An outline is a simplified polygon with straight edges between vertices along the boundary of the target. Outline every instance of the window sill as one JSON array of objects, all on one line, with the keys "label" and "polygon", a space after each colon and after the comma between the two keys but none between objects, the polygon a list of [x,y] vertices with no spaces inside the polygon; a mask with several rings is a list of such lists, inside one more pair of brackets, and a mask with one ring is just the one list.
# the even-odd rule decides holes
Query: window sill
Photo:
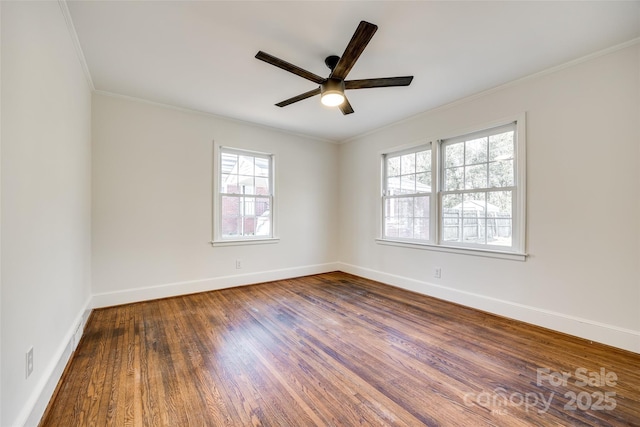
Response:
[{"label": "window sill", "polygon": [[253,245],[270,244],[277,243],[281,240],[278,238],[253,238],[251,239],[239,239],[235,240],[231,239],[225,240],[217,240],[208,242],[213,246],[211,247],[237,246],[244,245]]},{"label": "window sill", "polygon": [[384,245],[426,250],[467,255],[493,258],[520,261],[525,261],[528,255],[524,253],[504,252],[495,250],[464,248],[430,244],[424,243],[416,243],[403,241],[399,241],[377,238],[376,243]]}]

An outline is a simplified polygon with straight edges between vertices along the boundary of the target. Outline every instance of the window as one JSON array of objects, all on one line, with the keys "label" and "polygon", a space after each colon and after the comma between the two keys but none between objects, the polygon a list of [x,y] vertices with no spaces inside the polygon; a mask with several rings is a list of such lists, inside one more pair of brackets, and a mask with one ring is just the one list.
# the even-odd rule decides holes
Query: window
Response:
[{"label": "window", "polygon": [[426,245],[436,248],[448,249],[476,250],[524,255],[524,117],[514,122],[412,148],[383,155],[383,203],[382,240]]},{"label": "window", "polygon": [[442,169],[441,192],[441,242],[472,247],[486,247],[513,248],[514,197],[516,192],[514,166],[516,133],[515,124],[506,126],[441,142]]},{"label": "window", "polygon": [[392,239],[431,242],[430,219],[431,215],[432,173],[432,158],[431,145],[429,144],[411,150],[384,155],[385,180],[383,202],[384,210],[383,233],[384,237]]},{"label": "window", "polygon": [[216,177],[216,197],[214,203],[216,221],[214,225],[214,242],[269,239],[273,237],[273,155],[240,150],[220,146],[219,159]]}]

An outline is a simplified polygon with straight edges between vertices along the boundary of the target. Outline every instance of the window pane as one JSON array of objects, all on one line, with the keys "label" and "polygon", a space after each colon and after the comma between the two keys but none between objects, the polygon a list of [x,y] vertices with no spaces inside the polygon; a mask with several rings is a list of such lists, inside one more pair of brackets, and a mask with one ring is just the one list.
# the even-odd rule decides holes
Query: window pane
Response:
[{"label": "window pane", "polygon": [[463,195],[463,203],[462,207],[463,211],[463,216],[466,218],[484,217],[486,214],[487,205],[486,204],[486,193],[468,193]]},{"label": "window pane", "polygon": [[412,218],[400,218],[398,224],[398,238],[413,238],[413,223]]},{"label": "window pane", "polygon": [[493,212],[489,212],[487,220],[487,243],[492,245],[511,246],[512,242],[512,219],[510,213]]},{"label": "window pane", "polygon": [[488,243],[492,245],[505,246],[512,246],[512,220],[507,218],[487,218],[487,228],[490,233],[488,237]]},{"label": "window pane", "polygon": [[255,189],[254,176],[250,176],[240,175],[238,178],[239,194],[255,194]]},{"label": "window pane", "polygon": [[427,150],[416,153],[416,172],[431,172],[431,150]]},{"label": "window pane", "polygon": [[386,198],[384,202],[384,236],[393,238],[429,240],[430,225],[429,221],[430,211],[430,196],[421,196],[419,197],[404,197]]},{"label": "window pane", "polygon": [[464,164],[464,145],[461,141],[460,143],[450,144],[445,145],[445,167],[450,168],[448,167],[460,166]]},{"label": "window pane", "polygon": [[239,236],[239,230],[241,229],[240,222],[241,217],[223,217],[222,226],[222,235],[226,237]]},{"label": "window pane", "polygon": [[414,218],[414,223],[413,238],[423,240],[429,240],[429,218]]},{"label": "window pane", "polygon": [[411,238],[413,233],[413,226],[412,222],[413,216],[413,198],[409,197],[405,198],[400,198],[396,199],[398,206],[398,215],[397,219],[398,237],[405,238]]},{"label": "window pane", "polygon": [[254,157],[243,155],[239,155],[239,165],[238,174],[243,175],[248,175],[255,176],[254,165]]},{"label": "window pane", "polygon": [[402,155],[401,158],[401,173],[402,175],[406,175],[415,173],[415,153],[409,153],[411,154]]},{"label": "window pane", "polygon": [[468,141],[465,144],[465,164],[468,165],[482,163],[487,163],[488,140],[487,136],[482,138],[480,138]]},{"label": "window pane", "polygon": [[416,189],[415,174],[411,175],[403,175],[401,178],[401,193],[404,194],[412,194],[416,192]]},{"label": "window pane", "polygon": [[457,167],[455,168],[451,168],[445,169],[445,175],[444,179],[445,183],[444,187],[445,191],[460,190],[464,188],[464,167]]},{"label": "window pane", "polygon": [[487,196],[489,209],[499,213],[507,215],[510,217],[512,214],[512,191],[495,191],[487,193]]},{"label": "window pane", "polygon": [[221,192],[223,193],[236,194],[240,192],[240,189],[238,185],[237,179],[237,175],[222,175],[221,180]]},{"label": "window pane", "polygon": [[462,195],[457,194],[442,195],[442,209],[443,215],[442,232],[443,236],[442,237],[443,241],[460,241],[462,230]]},{"label": "window pane", "polygon": [[414,197],[414,208],[413,217],[419,217],[428,218],[430,213],[430,198],[431,197],[427,196]]},{"label": "window pane", "polygon": [[221,199],[221,211],[222,221],[221,223],[222,235],[227,236],[236,236],[240,234],[241,227],[240,218],[241,220],[240,209],[240,198],[224,196]]},{"label": "window pane", "polygon": [[268,177],[269,175],[269,159],[259,157],[255,157],[255,175],[257,176],[264,177]]},{"label": "window pane", "polygon": [[270,194],[269,191],[269,179],[265,177],[256,177],[255,179],[256,189],[255,194],[262,195],[266,195]]},{"label": "window pane", "polygon": [[487,193],[487,206],[488,210],[487,219],[487,243],[493,245],[508,246],[512,246],[512,225],[513,221],[512,214],[512,191],[497,191]]},{"label": "window pane", "polygon": [[388,237],[398,237],[398,233],[397,220],[394,218],[385,218],[385,236]]},{"label": "window pane", "polygon": [[493,162],[489,164],[489,187],[509,187],[514,185],[514,179],[513,160],[505,160]]},{"label": "window pane", "polygon": [[409,197],[404,198],[397,198],[398,208],[398,216],[402,218],[409,218],[413,216],[413,198]]},{"label": "window pane", "polygon": [[470,189],[487,188],[487,168],[486,163],[477,165],[465,167],[465,189]]},{"label": "window pane", "polygon": [[385,215],[384,232],[385,236],[394,237],[398,237],[398,229],[397,222],[398,224],[397,200],[394,198],[390,198],[385,200]]},{"label": "window pane", "polygon": [[[262,212],[256,219],[255,234],[257,236],[269,236],[271,233],[271,226],[270,211],[267,209]],[[256,208],[258,210],[261,208],[259,203]]]},{"label": "window pane", "polygon": [[486,220],[483,218],[463,218],[463,241],[469,243],[481,244],[485,244],[486,232]]},{"label": "window pane", "polygon": [[395,195],[400,194],[400,177],[393,177],[388,179],[387,187],[387,191],[388,195]]},{"label": "window pane", "polygon": [[255,198],[251,197],[245,197],[241,199],[241,214],[246,217],[247,216],[254,216],[255,214]]},{"label": "window pane", "polygon": [[462,205],[462,194],[447,194],[442,196],[442,204],[444,209],[452,209],[457,210],[461,213]]},{"label": "window pane", "polygon": [[256,197],[255,200],[255,215],[257,216],[261,216],[265,214],[270,215],[270,199],[266,197]]},{"label": "window pane", "polygon": [[256,218],[253,216],[246,216],[242,218],[242,223],[243,227],[242,232],[242,236],[254,236],[255,234],[255,228]]},{"label": "window pane", "polygon": [[399,176],[400,174],[400,157],[396,156],[397,157],[391,157],[387,159],[387,175],[390,176]]},{"label": "window pane", "polygon": [[238,156],[234,154],[226,153],[222,153],[221,158],[221,174],[228,174],[232,172],[235,168],[238,160]]},{"label": "window pane", "polygon": [[514,158],[514,142],[513,140],[514,132],[511,131],[500,134],[489,136],[489,160],[493,161],[496,160],[505,160]]},{"label": "window pane", "polygon": [[462,228],[463,241],[470,243],[485,243],[485,231],[486,199],[486,193],[468,193],[463,195],[462,213],[463,217],[463,230]]},{"label": "window pane", "polygon": [[418,193],[431,192],[431,173],[429,172],[427,173],[420,173],[416,175],[417,182],[416,183],[416,192]]}]

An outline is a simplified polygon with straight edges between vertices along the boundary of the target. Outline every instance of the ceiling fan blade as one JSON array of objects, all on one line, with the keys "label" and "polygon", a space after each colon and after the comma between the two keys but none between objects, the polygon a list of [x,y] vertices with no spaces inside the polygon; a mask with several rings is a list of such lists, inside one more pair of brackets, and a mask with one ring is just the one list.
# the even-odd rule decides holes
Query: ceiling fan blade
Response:
[{"label": "ceiling fan blade", "polygon": [[313,73],[303,69],[286,61],[280,59],[262,51],[260,51],[254,56],[258,59],[268,63],[282,69],[314,82],[315,83],[320,84],[326,79]]},{"label": "ceiling fan blade", "polygon": [[342,111],[343,115],[354,113],[354,111],[351,105],[346,97],[343,103],[339,105],[340,110]]},{"label": "ceiling fan blade", "polygon": [[361,21],[356,30],[339,61],[331,73],[330,78],[344,79],[355,64],[357,60],[362,53],[377,30],[378,26],[365,21]]},{"label": "ceiling fan blade", "polygon": [[321,94],[320,93],[320,88],[317,88],[310,91],[301,94],[283,101],[276,104],[274,105],[281,107],[283,107],[302,100],[306,99],[315,95]]},{"label": "ceiling fan blade", "polygon": [[412,82],[413,76],[405,76],[401,77],[378,78],[358,80],[345,81],[345,89],[356,89],[373,88],[384,87],[407,86]]}]

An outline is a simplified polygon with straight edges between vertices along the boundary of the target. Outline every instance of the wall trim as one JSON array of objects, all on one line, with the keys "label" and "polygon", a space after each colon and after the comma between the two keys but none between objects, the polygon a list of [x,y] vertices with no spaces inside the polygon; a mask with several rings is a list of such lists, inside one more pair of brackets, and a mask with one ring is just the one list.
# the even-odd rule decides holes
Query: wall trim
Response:
[{"label": "wall trim", "polygon": [[304,276],[325,273],[339,270],[339,262],[280,269],[249,273],[178,282],[111,292],[93,294],[92,308],[99,308],[177,296],[247,285]]},{"label": "wall trim", "polygon": [[328,263],[250,273],[171,283],[148,287],[96,294],[88,298],[65,335],[54,357],[17,418],[17,426],[37,426],[41,419],[54,392],[67,364],[76,348],[82,335],[92,308],[98,308],[221,289],[336,271],[341,271],[401,288],[513,319],[529,323],[640,354],[640,332],[566,314],[499,299],[376,270],[341,262]]},{"label": "wall trim", "polygon": [[95,91],[95,88],[86,59],[79,40],[66,0],[58,0],[58,2],[73,44],[88,85],[91,91]]},{"label": "wall trim", "polygon": [[219,120],[227,121],[231,123],[243,125],[268,131],[281,133],[318,142],[328,143],[336,145],[340,143],[339,141],[306,134],[263,124],[249,121],[202,110],[195,109],[151,100],[104,90],[93,89],[93,93],[98,95],[135,102],[162,108],[189,114],[195,114]]},{"label": "wall trim", "polygon": [[447,103],[437,106],[428,109],[408,117],[345,139],[339,142],[339,144],[346,144],[397,126],[417,119],[422,116],[436,114],[454,107],[465,104],[486,96],[532,80],[556,73],[561,71],[619,51],[640,44],[640,37],[637,37],[621,43],[568,61],[524,76],[485,90],[469,95]]},{"label": "wall trim", "polygon": [[484,295],[463,291],[457,289],[354,265],[346,263],[339,263],[339,270],[345,272],[401,288],[421,294],[452,302],[498,315],[532,324],[582,338],[590,341],[604,344],[640,354],[640,331],[633,330],[553,311],[504,300]]},{"label": "wall trim", "polygon": [[68,362],[76,349],[85,327],[91,310],[91,296],[85,302],[64,337],[54,354],[49,364],[45,367],[44,372],[23,407],[16,420],[16,425],[21,426],[37,426],[41,419],[54,393]]}]

